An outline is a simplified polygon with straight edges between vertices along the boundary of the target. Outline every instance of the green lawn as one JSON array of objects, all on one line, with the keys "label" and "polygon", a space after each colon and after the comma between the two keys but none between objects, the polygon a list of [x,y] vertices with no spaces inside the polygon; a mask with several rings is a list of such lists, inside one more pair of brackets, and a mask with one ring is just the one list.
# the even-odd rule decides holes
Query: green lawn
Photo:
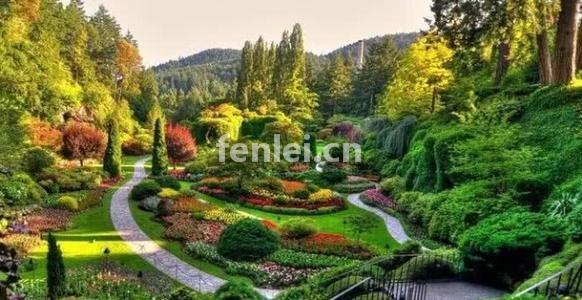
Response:
[{"label": "green lawn", "polygon": [[[382,219],[371,213],[349,204],[347,209],[333,214],[313,216],[301,216],[302,218],[311,219],[317,226],[321,232],[336,233],[340,233],[352,238],[356,238],[350,229],[350,226],[344,222],[350,216],[362,215],[373,220],[376,225],[370,232],[361,235],[361,239],[366,242],[377,247],[381,251],[385,251],[389,248],[394,248],[399,245],[390,235],[387,231]],[[266,212],[229,203],[213,197],[199,193],[197,193],[200,198],[220,207],[230,206],[234,205],[241,211],[255,216],[259,218],[268,220],[279,223],[298,216],[283,215]],[[182,181],[183,189],[189,189],[192,184]]]},{"label": "green lawn", "polygon": [[[111,252],[110,259],[135,270],[152,271],[156,271],[150,264],[133,253],[117,233],[113,227],[109,213],[111,198],[117,188],[112,188],[105,195],[102,206],[90,209],[75,216],[72,221],[71,229],[55,234],[62,251],[66,266],[69,268],[81,267],[87,264],[101,262],[104,258],[103,252],[107,247]],[[34,259],[38,263],[38,267],[33,271],[23,272],[22,277],[28,279],[38,279],[46,277],[46,254],[47,250],[46,246],[41,246],[30,253],[30,257]],[[125,181],[129,179],[133,172],[133,165],[140,158],[136,157],[125,157],[124,161],[123,169]],[[122,181],[118,186],[124,183]]]}]

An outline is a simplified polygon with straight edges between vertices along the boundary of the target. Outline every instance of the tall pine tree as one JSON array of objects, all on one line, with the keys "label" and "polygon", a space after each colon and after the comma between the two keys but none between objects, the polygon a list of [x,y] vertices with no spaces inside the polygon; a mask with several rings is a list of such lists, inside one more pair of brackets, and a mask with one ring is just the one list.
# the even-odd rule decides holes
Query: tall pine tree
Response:
[{"label": "tall pine tree", "polygon": [[168,158],[165,137],[164,126],[164,122],[162,118],[158,118],[155,123],[154,134],[153,148],[152,159],[152,175],[157,176],[161,176],[167,174],[168,164]]},{"label": "tall pine tree", "polygon": [[119,128],[118,123],[115,117],[110,120],[108,127],[108,138],[107,149],[106,147],[103,163],[103,167],[104,171],[108,172],[111,177],[116,178],[121,176],[121,161],[122,157],[121,142],[119,134]]},{"label": "tall pine tree", "polygon": [[244,109],[249,109],[250,105],[252,89],[253,73],[253,46],[251,42],[247,41],[244,46],[242,50],[241,63],[241,70],[240,68],[237,84],[236,97],[239,108]]}]

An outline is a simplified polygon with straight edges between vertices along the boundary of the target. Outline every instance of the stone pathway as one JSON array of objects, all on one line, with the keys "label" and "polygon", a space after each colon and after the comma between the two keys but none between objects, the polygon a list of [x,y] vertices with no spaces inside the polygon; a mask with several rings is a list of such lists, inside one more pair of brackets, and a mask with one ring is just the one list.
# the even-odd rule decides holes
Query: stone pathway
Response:
[{"label": "stone pathway", "polygon": [[[225,283],[226,281],[197,269],[183,261],[161,247],[154,241],[149,238],[140,228],[133,218],[129,204],[129,196],[133,187],[143,180],[146,176],[144,165],[148,159],[143,159],[136,163],[132,179],[119,188],[113,196],[111,203],[111,218],[114,226],[123,240],[125,240],[134,252],[139,255],[163,273],[186,286],[194,290],[207,293],[212,293]],[[274,298],[279,292],[279,290],[257,289],[262,295],[270,299]]]},{"label": "stone pathway", "polygon": [[398,219],[390,215],[378,208],[369,206],[363,203],[360,199],[360,193],[357,194],[350,194],[348,197],[348,201],[354,205],[358,207],[374,214],[380,217],[384,222],[387,229],[389,233],[398,243],[402,244],[411,239],[409,237],[406,233],[402,225]]}]

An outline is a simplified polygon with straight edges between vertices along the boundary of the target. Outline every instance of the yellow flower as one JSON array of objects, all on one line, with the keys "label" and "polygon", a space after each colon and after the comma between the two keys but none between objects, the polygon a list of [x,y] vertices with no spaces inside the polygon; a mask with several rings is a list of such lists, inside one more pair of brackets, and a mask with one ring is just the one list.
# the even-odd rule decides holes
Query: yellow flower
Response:
[{"label": "yellow flower", "polygon": [[309,196],[309,202],[325,202],[333,198],[334,196],[334,192],[328,189],[322,189],[314,193]]}]

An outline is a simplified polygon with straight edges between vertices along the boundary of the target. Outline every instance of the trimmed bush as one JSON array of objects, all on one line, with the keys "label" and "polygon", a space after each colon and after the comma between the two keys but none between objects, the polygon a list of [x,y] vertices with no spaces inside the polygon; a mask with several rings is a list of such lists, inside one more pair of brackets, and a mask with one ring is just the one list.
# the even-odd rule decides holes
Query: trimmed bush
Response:
[{"label": "trimmed bush", "polygon": [[222,286],[216,291],[214,296],[216,300],[262,300],[264,299],[249,283],[243,282],[232,281],[227,283]]},{"label": "trimmed bush", "polygon": [[67,209],[67,210],[75,212],[79,210],[79,204],[77,199],[73,197],[69,196],[64,196],[60,198],[59,198],[56,204],[60,207]]},{"label": "trimmed bush", "polygon": [[115,178],[120,177],[122,173],[121,168],[122,153],[120,136],[118,123],[116,119],[112,118],[109,124],[108,129],[108,137],[107,146],[104,154],[103,163],[103,170],[107,172],[109,176]]},{"label": "trimmed bush", "polygon": [[36,174],[54,165],[56,161],[52,154],[50,152],[39,147],[36,147],[29,150],[24,154],[23,159],[24,169],[25,167],[26,171],[32,174]]},{"label": "trimmed bush", "polygon": [[159,194],[162,190],[162,189],[158,183],[152,180],[145,180],[139,184],[134,187],[131,192],[131,199],[138,201],[139,201],[151,196],[155,196]]},{"label": "trimmed bush", "polygon": [[217,249],[220,254],[234,260],[255,260],[270,255],[278,249],[278,245],[279,239],[277,235],[265,227],[260,221],[253,219],[243,219],[237,223],[226,228],[220,237]]},{"label": "trimmed bush", "polygon": [[197,159],[185,166],[185,173],[188,174],[193,174],[195,175],[200,174],[204,174],[206,171],[208,167],[208,162],[202,159]]},{"label": "trimmed bush", "polygon": [[309,219],[301,218],[293,218],[284,222],[281,226],[281,231],[283,235],[289,238],[297,239],[306,237],[315,234],[317,231],[317,229],[313,222]]},{"label": "trimmed bush", "polygon": [[171,176],[162,176],[154,179],[162,188],[169,188],[178,191],[182,188],[181,187],[180,183],[178,180]]}]

